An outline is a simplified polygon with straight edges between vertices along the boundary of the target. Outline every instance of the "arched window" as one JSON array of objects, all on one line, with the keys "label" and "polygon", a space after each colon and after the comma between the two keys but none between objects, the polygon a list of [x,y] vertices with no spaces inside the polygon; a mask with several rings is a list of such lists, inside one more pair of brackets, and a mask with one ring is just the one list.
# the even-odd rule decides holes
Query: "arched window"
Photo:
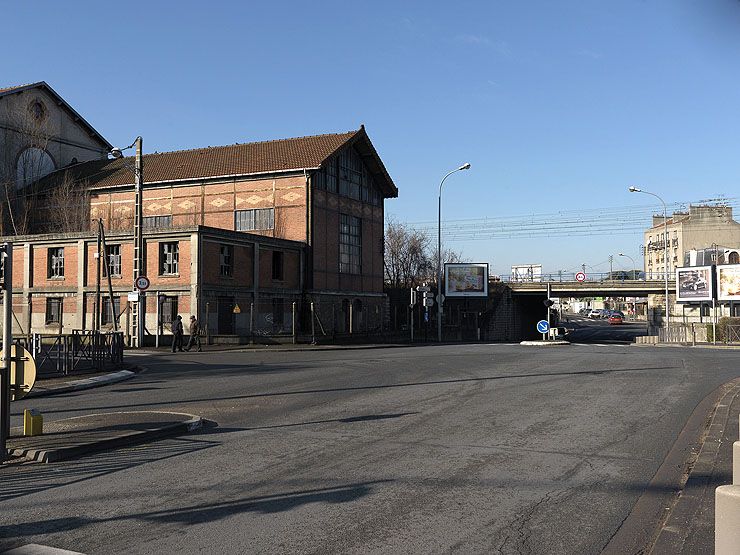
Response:
[{"label": "arched window", "polygon": [[56,169],[54,161],[51,157],[45,150],[35,147],[29,147],[21,153],[18,159],[16,167],[16,184],[17,188],[21,188],[43,177]]}]

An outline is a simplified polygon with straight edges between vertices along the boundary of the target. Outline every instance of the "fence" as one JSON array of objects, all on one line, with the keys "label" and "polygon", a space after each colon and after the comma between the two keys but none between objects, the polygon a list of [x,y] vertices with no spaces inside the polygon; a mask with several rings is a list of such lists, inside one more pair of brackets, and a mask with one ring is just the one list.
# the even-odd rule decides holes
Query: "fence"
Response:
[{"label": "fence", "polygon": [[380,337],[389,334],[388,304],[385,297],[365,297],[365,298],[294,300],[287,298],[262,298],[256,303],[247,301],[231,300],[218,303],[215,310],[209,308],[209,315],[204,315],[202,332],[215,342],[228,342],[230,337],[249,338],[258,341],[270,341],[318,342],[340,338],[363,337]]},{"label": "fence", "polygon": [[77,369],[91,369],[102,370],[106,368],[119,365],[123,362],[124,342],[123,332],[101,332],[86,330],[73,330],[72,334],[44,334],[34,333],[31,338],[30,352],[36,363],[38,375],[66,375]]},{"label": "fence", "polygon": [[688,343],[692,344],[703,343],[707,343],[709,340],[708,328],[706,323],[689,323],[687,324],[672,324],[668,327],[663,327],[657,328],[658,334],[658,338],[661,343],[665,342],[672,343]]}]

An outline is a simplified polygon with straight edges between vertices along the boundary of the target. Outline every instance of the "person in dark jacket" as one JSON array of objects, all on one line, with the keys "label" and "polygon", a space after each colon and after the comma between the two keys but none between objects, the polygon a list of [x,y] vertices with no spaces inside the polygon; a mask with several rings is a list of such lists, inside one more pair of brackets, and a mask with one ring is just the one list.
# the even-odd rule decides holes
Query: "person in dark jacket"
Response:
[{"label": "person in dark jacket", "polygon": [[193,346],[197,343],[197,351],[200,352],[202,351],[199,333],[199,325],[197,320],[195,316],[191,314],[190,318],[190,322],[189,331],[190,335],[188,343],[185,349],[186,351],[190,351]]},{"label": "person in dark jacket", "polygon": [[178,314],[172,326],[173,337],[172,348],[172,353],[177,351],[182,352],[183,350],[183,340],[184,330],[182,322],[182,317]]}]

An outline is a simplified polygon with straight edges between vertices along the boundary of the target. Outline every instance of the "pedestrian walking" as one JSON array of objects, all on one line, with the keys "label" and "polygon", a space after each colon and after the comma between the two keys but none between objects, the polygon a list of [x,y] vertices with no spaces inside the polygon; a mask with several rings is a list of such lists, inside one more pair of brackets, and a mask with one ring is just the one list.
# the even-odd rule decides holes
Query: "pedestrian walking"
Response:
[{"label": "pedestrian walking", "polygon": [[199,325],[197,320],[195,316],[191,314],[190,319],[189,331],[190,335],[188,343],[185,349],[186,351],[190,351],[193,346],[197,343],[197,351],[200,352],[202,351],[200,338],[199,333]]},{"label": "pedestrian walking", "polygon": [[177,315],[176,319],[172,326],[173,337],[172,348],[172,353],[177,351],[182,352],[183,350],[183,340],[184,330],[182,322],[182,317],[179,315]]}]

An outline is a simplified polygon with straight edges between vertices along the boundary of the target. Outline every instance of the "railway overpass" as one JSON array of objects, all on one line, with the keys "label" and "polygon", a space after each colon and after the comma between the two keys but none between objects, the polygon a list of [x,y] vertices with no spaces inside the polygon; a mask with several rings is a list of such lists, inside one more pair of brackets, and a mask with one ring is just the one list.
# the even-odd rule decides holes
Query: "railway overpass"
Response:
[{"label": "railway overpass", "polygon": [[[513,281],[505,283],[515,296],[526,295],[546,296],[549,284],[552,296],[557,298],[572,297],[643,297],[653,294],[663,295],[665,291],[665,280],[610,280],[606,280],[580,282],[575,280],[561,281]],[[669,293],[675,292],[675,279],[669,279],[668,284]]]}]

